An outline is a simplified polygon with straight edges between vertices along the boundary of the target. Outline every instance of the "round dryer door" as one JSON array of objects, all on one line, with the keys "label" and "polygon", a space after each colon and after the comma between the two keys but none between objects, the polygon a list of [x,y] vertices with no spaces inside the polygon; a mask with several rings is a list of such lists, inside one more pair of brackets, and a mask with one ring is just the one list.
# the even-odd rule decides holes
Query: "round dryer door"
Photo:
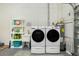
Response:
[{"label": "round dryer door", "polygon": [[44,37],[44,34],[42,30],[38,29],[36,30],[32,33],[32,38],[35,42],[39,42],[43,41]]},{"label": "round dryer door", "polygon": [[52,29],[48,31],[47,36],[48,40],[52,42],[56,42],[59,38],[59,32],[57,30],[53,29]]}]

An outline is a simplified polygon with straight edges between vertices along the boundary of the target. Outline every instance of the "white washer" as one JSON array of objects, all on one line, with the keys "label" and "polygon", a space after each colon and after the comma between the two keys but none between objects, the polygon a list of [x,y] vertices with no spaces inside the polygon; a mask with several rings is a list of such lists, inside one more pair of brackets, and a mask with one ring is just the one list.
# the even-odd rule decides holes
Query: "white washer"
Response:
[{"label": "white washer", "polygon": [[31,41],[31,53],[45,53],[45,28],[42,26],[32,26],[32,30]]},{"label": "white washer", "polygon": [[60,28],[58,27],[53,27],[53,29],[50,25],[49,27],[46,27],[46,53],[60,53]]}]

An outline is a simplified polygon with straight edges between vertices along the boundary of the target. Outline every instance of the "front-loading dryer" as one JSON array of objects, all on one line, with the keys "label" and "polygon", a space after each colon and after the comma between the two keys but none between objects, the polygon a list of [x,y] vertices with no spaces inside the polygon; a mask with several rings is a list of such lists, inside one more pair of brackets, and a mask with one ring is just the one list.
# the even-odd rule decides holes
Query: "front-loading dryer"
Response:
[{"label": "front-loading dryer", "polygon": [[32,30],[31,41],[31,53],[45,53],[45,28],[42,26],[32,26]]},{"label": "front-loading dryer", "polygon": [[60,27],[54,27],[52,28],[51,26],[47,26],[49,27],[46,27],[46,53],[60,53]]}]

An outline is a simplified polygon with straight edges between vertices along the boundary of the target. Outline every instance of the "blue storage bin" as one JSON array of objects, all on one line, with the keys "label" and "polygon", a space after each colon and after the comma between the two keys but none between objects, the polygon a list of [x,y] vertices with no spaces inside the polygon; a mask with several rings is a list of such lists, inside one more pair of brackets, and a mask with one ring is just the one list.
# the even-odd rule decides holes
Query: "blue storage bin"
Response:
[{"label": "blue storage bin", "polygon": [[13,41],[13,46],[16,47],[20,47],[22,45],[22,41]]}]

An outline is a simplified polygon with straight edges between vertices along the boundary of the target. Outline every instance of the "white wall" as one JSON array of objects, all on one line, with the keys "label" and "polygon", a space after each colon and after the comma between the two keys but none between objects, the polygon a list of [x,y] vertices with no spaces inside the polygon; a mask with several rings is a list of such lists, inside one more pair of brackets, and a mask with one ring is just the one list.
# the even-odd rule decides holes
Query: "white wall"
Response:
[{"label": "white wall", "polygon": [[49,16],[50,14],[49,19],[50,25],[52,25],[52,21],[53,22],[57,20],[60,20],[63,16],[62,17],[63,7],[62,9],[63,5],[64,4],[57,3],[51,4],[53,3],[49,4],[49,13],[50,11]]},{"label": "white wall", "polygon": [[33,26],[34,25],[42,25],[46,26],[47,24],[48,15],[47,12],[48,14],[47,4],[0,4],[0,38],[4,41],[7,46],[10,39],[10,31],[11,33],[10,28],[10,21],[14,18],[18,18],[26,20],[26,24],[27,22],[31,22]]}]

